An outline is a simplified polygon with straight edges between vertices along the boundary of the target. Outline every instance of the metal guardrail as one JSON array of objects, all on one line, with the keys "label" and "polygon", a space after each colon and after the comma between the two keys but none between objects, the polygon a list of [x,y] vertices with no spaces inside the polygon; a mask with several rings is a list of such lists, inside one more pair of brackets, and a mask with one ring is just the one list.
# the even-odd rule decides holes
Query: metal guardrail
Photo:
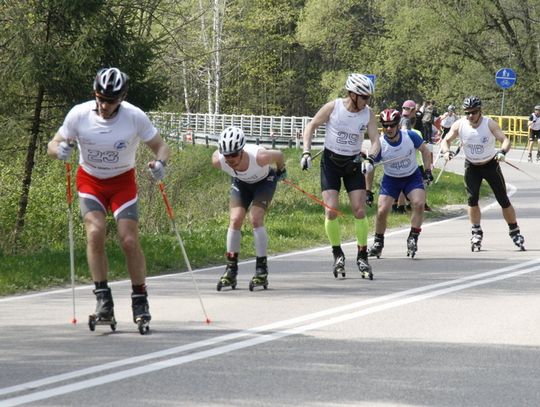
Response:
[{"label": "metal guardrail", "polygon": [[[182,143],[215,145],[222,130],[232,125],[237,126],[243,129],[249,142],[272,147],[293,147],[300,148],[302,144],[302,136],[304,128],[312,119],[311,117],[267,116],[241,115],[217,115],[193,113],[181,113],[149,112],[148,116],[166,139]],[[325,126],[318,127],[313,140],[313,147],[322,146],[324,142]]]},{"label": "metal guardrail", "polygon": [[[243,129],[249,143],[259,144],[273,148],[286,147],[291,147],[301,148],[302,142],[302,134],[305,127],[312,119],[311,117],[267,116],[240,115],[188,113],[149,112],[148,116],[166,139],[177,142],[181,145],[185,143],[215,145],[222,130],[231,125],[237,126]],[[527,145],[528,138],[527,117],[517,116],[498,116],[488,115],[495,120],[510,139],[513,145],[519,144]],[[318,127],[312,142],[314,148],[320,147],[324,144],[325,126]]]}]

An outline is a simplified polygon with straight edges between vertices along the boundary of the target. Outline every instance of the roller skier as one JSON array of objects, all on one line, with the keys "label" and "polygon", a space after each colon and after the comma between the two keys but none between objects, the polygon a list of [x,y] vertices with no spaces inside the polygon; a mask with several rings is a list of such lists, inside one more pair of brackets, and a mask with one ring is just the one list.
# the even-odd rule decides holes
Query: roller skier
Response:
[{"label": "roller skier", "polygon": [[[419,167],[416,157],[417,149],[421,154],[425,168],[424,173],[429,183],[434,180],[431,171],[431,153],[420,135],[413,130],[399,127],[401,116],[400,111],[393,109],[387,109],[380,113],[380,122],[384,132],[380,137],[381,151],[375,158],[375,162],[382,161],[384,174],[381,181],[378,203],[374,242],[369,251],[369,255],[380,258],[384,245],[384,234],[386,230],[388,216],[396,199],[403,193],[411,203],[411,229],[406,241],[407,257],[415,258],[418,247],[418,240],[424,216],[426,197],[423,175]],[[368,187],[373,184],[374,173],[368,175],[367,180]]]},{"label": "roller skier", "polygon": [[267,290],[268,284],[268,273],[267,256],[268,236],[264,223],[264,219],[271,201],[275,192],[278,181],[285,179],[287,175],[283,153],[278,150],[266,149],[262,146],[252,145],[247,145],[243,130],[237,127],[231,126],[221,132],[218,142],[218,148],[212,156],[212,165],[230,175],[232,179],[230,193],[230,218],[226,241],[227,250],[226,255],[226,270],[217,283],[217,291],[221,291],[225,286],[236,290],[238,270],[238,258],[240,250],[241,236],[241,227],[249,210],[253,230],[256,256],[256,262],[255,273],[249,284],[250,291],[260,286]]},{"label": "roller skier", "polygon": [[[464,117],[453,124],[449,133],[441,142],[441,150],[446,160],[452,159],[453,154],[450,150],[451,142],[458,137],[461,141],[463,150],[465,154],[465,172],[464,177],[468,199],[468,214],[471,225],[472,236],[470,242],[472,251],[480,251],[483,235],[481,224],[481,212],[478,204],[480,187],[484,179],[488,183],[501,207],[503,217],[508,225],[510,239],[521,251],[525,251],[524,240],[517,222],[515,210],[508,197],[504,177],[499,163],[505,161],[505,157],[510,148],[510,141],[504,134],[496,121],[482,115],[482,101],[477,96],[468,96],[463,100]],[[496,142],[500,142],[500,150],[495,149]]]}]

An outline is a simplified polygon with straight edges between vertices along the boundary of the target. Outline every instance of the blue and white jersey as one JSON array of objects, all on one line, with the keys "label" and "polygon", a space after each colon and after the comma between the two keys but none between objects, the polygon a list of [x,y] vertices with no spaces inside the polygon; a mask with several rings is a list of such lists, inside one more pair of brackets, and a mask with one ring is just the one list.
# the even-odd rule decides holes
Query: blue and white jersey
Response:
[{"label": "blue and white jersey", "polygon": [[384,174],[393,177],[401,178],[406,177],[414,173],[418,167],[416,156],[416,150],[423,144],[423,140],[418,134],[413,131],[407,130],[400,130],[401,136],[397,142],[393,143],[384,135],[380,136],[381,149],[375,161],[389,162],[383,165]]},{"label": "blue and white jersey", "polygon": [[354,156],[360,154],[365,133],[369,124],[371,108],[367,106],[359,112],[351,112],[347,110],[344,104],[345,99],[335,99],[334,107],[329,119],[326,124],[326,132],[324,144],[325,148],[337,154],[348,156]]}]

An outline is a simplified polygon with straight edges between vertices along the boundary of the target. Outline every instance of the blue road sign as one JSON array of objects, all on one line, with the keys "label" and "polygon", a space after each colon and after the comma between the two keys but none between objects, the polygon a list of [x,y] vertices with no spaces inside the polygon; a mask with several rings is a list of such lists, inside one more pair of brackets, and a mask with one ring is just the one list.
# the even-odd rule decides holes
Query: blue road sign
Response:
[{"label": "blue road sign", "polygon": [[516,74],[512,69],[508,68],[500,68],[496,73],[495,78],[497,85],[504,89],[507,89],[513,86],[516,82]]},{"label": "blue road sign", "polygon": [[374,88],[375,90],[376,79],[376,75],[374,74],[363,74],[367,77],[372,81]]}]

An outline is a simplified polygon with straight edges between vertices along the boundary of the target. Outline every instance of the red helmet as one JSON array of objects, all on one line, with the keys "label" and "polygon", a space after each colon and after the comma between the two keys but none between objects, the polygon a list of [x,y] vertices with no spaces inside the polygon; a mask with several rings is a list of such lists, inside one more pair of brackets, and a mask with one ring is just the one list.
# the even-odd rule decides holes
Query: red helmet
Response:
[{"label": "red helmet", "polygon": [[399,124],[401,117],[401,115],[399,111],[395,109],[384,109],[380,114],[380,121],[383,126]]}]

